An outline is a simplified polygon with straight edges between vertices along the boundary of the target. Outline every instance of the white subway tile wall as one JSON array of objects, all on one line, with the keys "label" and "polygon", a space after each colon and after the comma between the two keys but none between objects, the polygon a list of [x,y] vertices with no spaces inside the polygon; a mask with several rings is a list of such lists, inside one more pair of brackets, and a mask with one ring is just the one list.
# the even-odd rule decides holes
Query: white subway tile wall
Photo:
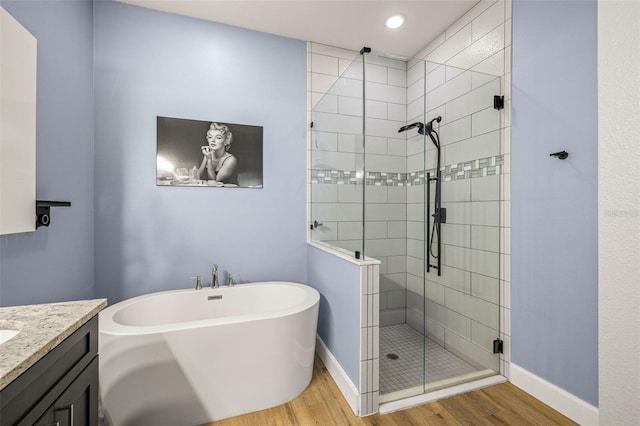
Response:
[{"label": "white subway tile wall", "polygon": [[[308,43],[309,118],[314,124],[309,141],[310,222],[317,220],[324,224],[310,233],[310,237],[349,250],[362,250],[362,203],[365,199],[365,255],[380,259],[378,291],[374,299],[364,290],[362,306],[361,377],[360,384],[362,413],[377,412],[378,384],[378,326],[406,323],[423,333],[425,309],[427,336],[479,368],[492,368],[508,375],[510,358],[510,188],[511,0],[483,0],[408,62],[368,55],[363,73],[362,57],[358,52]],[[428,121],[439,115],[443,120],[436,124],[442,144],[442,207],[447,208],[447,223],[442,225],[442,272],[425,274],[425,225],[425,189],[425,170],[435,173],[436,151],[430,140],[413,132],[397,133],[400,126],[417,121]],[[494,356],[492,342],[497,338],[504,340],[504,355]],[[493,95],[505,96],[505,108],[497,112],[493,107]],[[363,118],[367,136],[362,136]],[[363,103],[363,74],[366,99]]]},{"label": "white subway tile wall", "polygon": [[380,265],[366,265],[361,268],[361,317],[360,340],[360,380],[358,384],[359,395],[358,410],[358,415],[363,416],[378,412],[379,378],[379,340],[381,288],[380,278]]}]

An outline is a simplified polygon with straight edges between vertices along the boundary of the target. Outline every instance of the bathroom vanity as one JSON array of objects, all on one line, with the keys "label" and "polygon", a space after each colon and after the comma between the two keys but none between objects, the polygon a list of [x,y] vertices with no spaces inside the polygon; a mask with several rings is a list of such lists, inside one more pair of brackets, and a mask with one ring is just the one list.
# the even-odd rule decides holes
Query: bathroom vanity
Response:
[{"label": "bathroom vanity", "polygon": [[98,421],[98,312],[107,305],[105,299],[0,308],[0,330],[13,330],[18,332],[15,336],[0,344],[0,424],[5,425],[36,425],[40,426],[87,425],[97,425]]}]

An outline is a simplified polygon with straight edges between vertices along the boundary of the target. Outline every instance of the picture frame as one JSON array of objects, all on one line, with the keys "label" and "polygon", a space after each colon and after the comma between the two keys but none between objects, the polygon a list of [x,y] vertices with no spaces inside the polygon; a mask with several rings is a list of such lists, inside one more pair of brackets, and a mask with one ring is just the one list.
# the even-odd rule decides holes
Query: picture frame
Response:
[{"label": "picture frame", "polygon": [[156,186],[177,186],[251,188],[263,188],[263,127],[251,125],[230,123],[213,120],[197,120],[157,116]]}]

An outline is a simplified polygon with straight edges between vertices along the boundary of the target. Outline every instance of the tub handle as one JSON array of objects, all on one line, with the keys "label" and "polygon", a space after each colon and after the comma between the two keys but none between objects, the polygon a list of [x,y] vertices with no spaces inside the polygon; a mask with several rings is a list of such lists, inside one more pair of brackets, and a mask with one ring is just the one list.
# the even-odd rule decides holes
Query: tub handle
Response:
[{"label": "tub handle", "polygon": [[236,274],[229,273],[228,280],[228,285],[229,287],[233,287],[235,284],[234,279],[234,275]]},{"label": "tub handle", "polygon": [[212,270],[212,279],[211,288],[219,288],[219,269],[217,264],[214,264]]},{"label": "tub handle", "polygon": [[195,276],[188,277],[191,279],[196,279],[196,285],[195,289],[198,290],[202,289],[202,285],[201,276],[199,275]]}]

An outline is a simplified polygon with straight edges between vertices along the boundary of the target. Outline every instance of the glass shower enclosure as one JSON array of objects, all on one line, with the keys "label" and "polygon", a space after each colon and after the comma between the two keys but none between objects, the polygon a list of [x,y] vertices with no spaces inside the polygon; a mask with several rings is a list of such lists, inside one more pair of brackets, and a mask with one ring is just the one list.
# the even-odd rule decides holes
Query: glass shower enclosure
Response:
[{"label": "glass shower enclosure", "polygon": [[500,113],[494,107],[494,96],[501,94],[500,77],[440,64],[368,52],[362,50],[328,90],[312,98],[311,165],[311,201],[312,239],[355,257],[380,259],[380,334],[379,338],[380,402],[391,401],[499,373],[499,356],[493,352],[499,338],[500,182],[502,159],[500,152]]}]

